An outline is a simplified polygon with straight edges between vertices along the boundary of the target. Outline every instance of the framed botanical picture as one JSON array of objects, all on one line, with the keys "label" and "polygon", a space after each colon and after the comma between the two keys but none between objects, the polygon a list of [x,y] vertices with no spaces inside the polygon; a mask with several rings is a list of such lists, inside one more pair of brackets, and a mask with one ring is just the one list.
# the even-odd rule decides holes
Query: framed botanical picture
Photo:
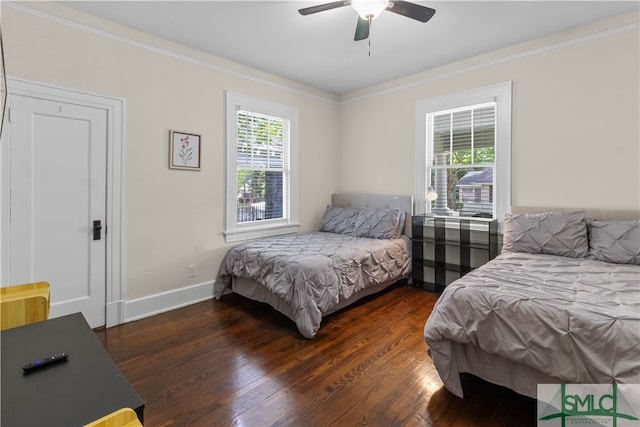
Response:
[{"label": "framed botanical picture", "polygon": [[169,168],[173,169],[192,170],[200,170],[201,135],[192,133],[170,130]]}]

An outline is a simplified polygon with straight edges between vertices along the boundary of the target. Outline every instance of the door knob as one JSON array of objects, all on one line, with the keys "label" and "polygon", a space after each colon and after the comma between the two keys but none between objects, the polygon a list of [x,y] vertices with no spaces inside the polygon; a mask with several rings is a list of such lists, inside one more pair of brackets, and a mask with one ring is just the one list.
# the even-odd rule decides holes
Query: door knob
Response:
[{"label": "door knob", "polygon": [[102,228],[101,221],[99,220],[94,220],[93,223],[93,240],[100,240],[101,238],[101,232]]}]

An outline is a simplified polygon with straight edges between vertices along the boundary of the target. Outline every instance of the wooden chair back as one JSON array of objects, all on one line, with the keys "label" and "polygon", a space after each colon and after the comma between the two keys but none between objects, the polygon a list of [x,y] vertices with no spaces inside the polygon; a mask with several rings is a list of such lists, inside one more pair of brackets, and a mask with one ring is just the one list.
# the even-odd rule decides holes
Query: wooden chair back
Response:
[{"label": "wooden chair back", "polygon": [[48,282],[35,282],[0,288],[0,330],[3,330],[32,323],[47,320],[49,316],[50,304],[50,287]]},{"label": "wooden chair back", "polygon": [[142,426],[134,410],[130,408],[123,408],[85,425],[84,427],[142,427]]}]

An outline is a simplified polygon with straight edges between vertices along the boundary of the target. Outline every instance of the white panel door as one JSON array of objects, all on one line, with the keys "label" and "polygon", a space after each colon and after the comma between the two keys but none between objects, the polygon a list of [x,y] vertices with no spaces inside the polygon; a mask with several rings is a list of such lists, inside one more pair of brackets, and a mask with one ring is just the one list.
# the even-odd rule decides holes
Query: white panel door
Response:
[{"label": "white panel door", "polygon": [[[6,276],[9,284],[46,281],[51,285],[51,318],[81,311],[92,328],[105,325],[106,283],[106,247],[105,243],[107,111],[103,109],[18,95],[10,95],[10,112],[9,135],[10,142],[9,223],[9,266]],[[99,240],[94,240],[94,221],[100,221],[101,227]]]}]

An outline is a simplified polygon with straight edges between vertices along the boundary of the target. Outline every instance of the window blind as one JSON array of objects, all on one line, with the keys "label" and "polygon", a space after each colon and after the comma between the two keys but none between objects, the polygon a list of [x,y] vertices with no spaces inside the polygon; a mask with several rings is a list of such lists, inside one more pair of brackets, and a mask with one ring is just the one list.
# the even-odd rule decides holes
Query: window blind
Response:
[{"label": "window blind", "polygon": [[436,154],[447,154],[447,164],[452,165],[483,163],[487,161],[487,157],[491,157],[493,162],[495,146],[495,124],[496,118],[495,105],[483,105],[465,109],[451,110],[435,113],[433,120],[433,146],[434,162]]}]

